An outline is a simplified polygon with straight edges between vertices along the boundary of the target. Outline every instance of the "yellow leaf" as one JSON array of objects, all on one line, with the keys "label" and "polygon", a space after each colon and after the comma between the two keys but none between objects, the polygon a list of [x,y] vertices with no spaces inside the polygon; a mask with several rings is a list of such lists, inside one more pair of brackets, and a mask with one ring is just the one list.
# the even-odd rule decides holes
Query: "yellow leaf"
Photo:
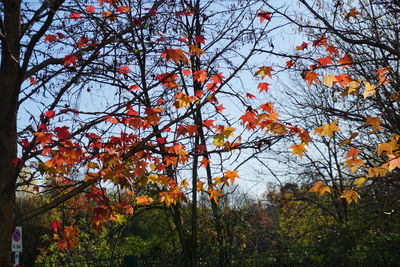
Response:
[{"label": "yellow leaf", "polygon": [[323,80],[322,82],[330,88],[332,87],[335,82],[337,82],[337,78],[332,74],[327,75],[323,76]]},{"label": "yellow leaf", "polygon": [[361,177],[357,179],[354,181],[354,183],[356,186],[356,188],[360,188],[368,179],[364,177]]},{"label": "yellow leaf", "polygon": [[306,144],[302,143],[298,145],[295,144],[290,147],[292,150],[292,155],[293,155],[297,154],[301,159],[303,156],[303,152],[307,152],[308,150],[304,147],[305,145]]},{"label": "yellow leaf", "polygon": [[372,96],[376,94],[376,90],[377,86],[369,83],[370,82],[364,82],[365,90],[363,94],[364,95],[364,99],[371,95],[372,95]]},{"label": "yellow leaf", "polygon": [[352,190],[344,190],[341,196],[339,197],[341,198],[345,198],[349,204],[353,201],[357,204],[360,198],[359,194],[356,192]]},{"label": "yellow leaf", "polygon": [[218,146],[223,146],[224,144],[224,136],[222,134],[218,134],[214,136],[214,145],[220,147]]},{"label": "yellow leaf", "polygon": [[328,135],[331,139],[333,137],[333,133],[339,131],[340,131],[340,129],[337,125],[337,120],[334,120],[333,122],[329,124],[325,124],[315,129],[314,135],[318,133],[321,137]]}]

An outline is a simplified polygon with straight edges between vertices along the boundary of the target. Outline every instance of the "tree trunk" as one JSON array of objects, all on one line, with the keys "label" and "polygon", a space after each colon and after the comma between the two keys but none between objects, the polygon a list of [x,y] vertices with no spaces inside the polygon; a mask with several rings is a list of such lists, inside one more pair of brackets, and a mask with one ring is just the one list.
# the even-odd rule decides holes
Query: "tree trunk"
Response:
[{"label": "tree trunk", "polygon": [[17,102],[19,90],[19,58],[20,48],[19,43],[20,21],[20,2],[17,0],[3,0],[4,10],[3,19],[4,17],[4,38],[2,41],[2,54],[0,72],[0,82],[1,86],[0,95],[0,105],[1,109],[0,116],[0,266],[11,266],[11,237],[14,227],[15,193],[15,186],[18,173],[18,168],[11,162],[17,157],[16,128],[16,124]]}]

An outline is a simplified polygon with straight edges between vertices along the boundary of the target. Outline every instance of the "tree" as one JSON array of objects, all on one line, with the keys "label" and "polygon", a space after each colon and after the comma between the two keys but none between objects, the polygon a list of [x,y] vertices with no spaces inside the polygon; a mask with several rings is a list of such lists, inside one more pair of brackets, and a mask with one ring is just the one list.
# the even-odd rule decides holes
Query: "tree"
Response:
[{"label": "tree", "polygon": [[[225,188],[233,184],[238,175],[238,169],[224,166],[235,151],[249,150],[253,154],[259,153],[287,135],[300,135],[304,132],[297,127],[280,122],[272,102],[251,102],[255,95],[247,91],[239,92],[235,85],[241,80],[236,78],[246,68],[262,79],[270,77],[273,70],[270,66],[252,68],[250,59],[257,55],[257,48],[264,46],[265,37],[270,30],[271,13],[261,10],[262,6],[255,1],[239,2],[237,6],[225,6],[213,1],[133,1],[126,4],[115,1],[101,1],[88,5],[78,1],[57,0],[33,3],[8,0],[2,2],[1,34],[2,56],[0,79],[3,85],[0,142],[2,146],[0,193],[0,265],[8,267],[10,260],[10,236],[14,226],[51,209],[83,192],[97,199],[93,221],[97,225],[133,212],[132,207],[160,203],[170,208],[184,254],[191,265],[195,265],[198,224],[196,220],[197,192],[204,191],[209,195],[219,242],[224,243],[217,203]],[[32,187],[34,194],[50,196],[47,203],[15,219],[15,192],[26,186]],[[181,203],[187,200],[186,194],[191,194],[192,211],[191,234],[187,236],[181,218]],[[116,185],[121,194],[130,196],[129,201],[110,201],[103,187],[107,184]],[[224,112],[224,105],[217,101],[227,98],[236,106],[231,114]],[[258,86],[260,93],[268,91],[268,83],[261,81]],[[225,263],[224,250],[220,248],[220,264]],[[70,242],[64,242],[62,249],[71,248]],[[200,164],[205,168],[204,178],[199,170]],[[224,74],[219,70],[226,67]]]}]

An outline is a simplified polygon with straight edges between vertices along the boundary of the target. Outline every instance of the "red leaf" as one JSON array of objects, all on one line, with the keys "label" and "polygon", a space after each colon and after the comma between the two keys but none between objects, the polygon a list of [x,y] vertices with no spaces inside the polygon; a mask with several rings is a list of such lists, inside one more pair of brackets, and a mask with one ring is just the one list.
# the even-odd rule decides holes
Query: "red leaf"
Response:
[{"label": "red leaf", "polygon": [[81,14],[79,13],[71,13],[70,16],[70,18],[74,20],[75,21],[77,21],[80,17],[81,19]]},{"label": "red leaf", "polygon": [[250,99],[252,99],[257,98],[255,96],[249,93],[246,93],[246,97]]},{"label": "red leaf", "polygon": [[56,220],[52,222],[51,221],[50,227],[53,231],[57,233],[58,231],[61,227],[60,222],[61,224],[61,220]]},{"label": "red leaf", "polygon": [[37,81],[33,78],[35,77],[30,76],[30,78],[29,79],[31,84],[36,85],[37,85]]},{"label": "red leaf", "polygon": [[86,10],[88,13],[92,13],[95,12],[95,7],[93,6],[86,6]]},{"label": "red leaf", "polygon": [[53,43],[57,41],[57,36],[52,34],[45,34],[45,41],[50,42],[48,43]]},{"label": "red leaf", "polygon": [[257,13],[256,17],[259,17],[260,21],[260,23],[262,23],[266,20],[270,21],[271,19],[271,14],[272,14],[271,12],[267,12],[263,10],[260,10],[258,14]]},{"label": "red leaf", "polygon": [[63,57],[64,65],[67,67],[72,64],[73,65],[75,65],[77,60],[77,57],[74,55],[67,55]]},{"label": "red leaf", "polygon": [[119,13],[125,13],[130,11],[130,7],[124,6],[120,6],[116,8],[116,12]]},{"label": "red leaf", "polygon": [[197,35],[199,36],[195,36],[194,39],[197,44],[199,43],[204,44],[205,44],[205,37],[202,35]]},{"label": "red leaf", "polygon": [[156,138],[157,142],[160,144],[166,144],[167,142],[166,138],[164,137],[159,137],[161,138]]},{"label": "red leaf", "polygon": [[119,68],[118,73],[121,74],[128,74],[130,70],[131,69],[127,66],[123,66]]},{"label": "red leaf", "polygon": [[50,119],[56,116],[56,114],[54,110],[51,110],[44,112],[44,116],[49,119]]},{"label": "red leaf", "polygon": [[259,88],[259,92],[266,91],[264,92],[268,92],[268,87],[271,85],[267,83],[262,82],[264,83],[259,83],[258,87],[256,88]]}]

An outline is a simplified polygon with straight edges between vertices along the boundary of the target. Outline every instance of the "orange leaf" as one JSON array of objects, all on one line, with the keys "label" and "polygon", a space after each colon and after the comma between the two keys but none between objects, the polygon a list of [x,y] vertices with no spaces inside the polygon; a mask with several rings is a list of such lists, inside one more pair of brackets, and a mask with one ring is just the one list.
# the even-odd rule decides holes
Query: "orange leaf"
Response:
[{"label": "orange leaf", "polygon": [[315,182],[314,185],[308,192],[315,192],[319,193],[319,196],[321,196],[326,193],[331,193],[331,191],[330,187],[325,185],[321,182]]},{"label": "orange leaf", "polygon": [[185,55],[184,51],[180,49],[167,49],[162,52],[162,57],[166,59],[168,61],[172,60],[173,61],[177,64],[180,62],[184,63],[182,64],[186,64],[188,63],[188,59]]},{"label": "orange leaf", "polygon": [[351,8],[349,12],[350,13],[347,13],[344,19],[348,21],[349,21],[350,17],[356,18],[356,16],[362,14],[362,13],[358,11],[354,8]]},{"label": "orange leaf", "polygon": [[396,168],[400,169],[400,157],[393,159],[389,161],[389,171],[392,171]]},{"label": "orange leaf", "polygon": [[304,79],[307,81],[309,86],[311,86],[313,82],[318,83],[318,79],[316,78],[320,75],[312,71],[306,71],[306,74]]},{"label": "orange leaf", "polygon": [[332,59],[332,57],[330,56],[326,56],[328,57],[318,58],[317,61],[323,66],[327,66],[329,64],[333,64]]},{"label": "orange leaf", "polygon": [[347,67],[353,67],[352,63],[353,63],[351,56],[350,56],[347,54],[339,60],[338,59],[338,63],[342,65],[342,69],[345,69]]},{"label": "orange leaf", "polygon": [[293,155],[297,154],[301,159],[303,156],[303,152],[307,152],[307,150],[304,146],[306,145],[303,143],[302,143],[298,145],[296,144],[295,144],[290,147],[292,150],[292,155]]},{"label": "orange leaf", "polygon": [[235,180],[235,178],[238,178],[239,177],[238,172],[238,170],[234,170],[236,171],[225,171],[224,173],[227,178],[231,181],[231,184],[233,184]]},{"label": "orange leaf", "polygon": [[346,155],[345,158],[349,158],[357,156],[361,151],[353,147],[352,146]]},{"label": "orange leaf", "polygon": [[153,199],[152,198],[145,195],[141,195],[141,196],[135,198],[136,204],[139,205],[150,205],[153,201]]},{"label": "orange leaf", "polygon": [[296,46],[295,49],[298,50],[303,50],[307,48],[308,47],[308,43],[304,42],[299,46]]}]

